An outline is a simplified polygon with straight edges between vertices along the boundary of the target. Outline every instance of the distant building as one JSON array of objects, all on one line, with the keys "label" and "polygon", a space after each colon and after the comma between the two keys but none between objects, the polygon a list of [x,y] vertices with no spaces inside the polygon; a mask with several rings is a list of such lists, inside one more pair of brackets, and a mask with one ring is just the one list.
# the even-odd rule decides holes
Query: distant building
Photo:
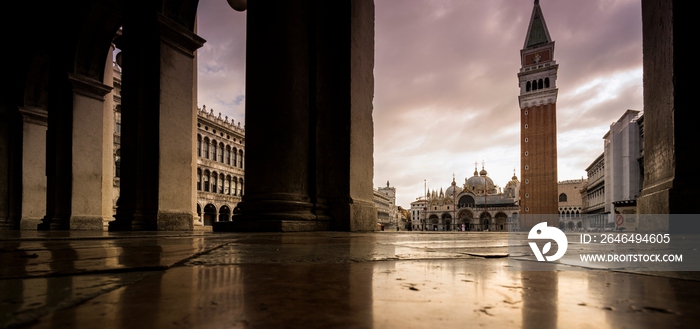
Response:
[{"label": "distant building", "polygon": [[[627,110],[617,121],[612,123],[609,130],[604,136],[604,151],[586,170],[588,174],[588,182],[583,193],[583,211],[592,229],[605,230],[636,230],[636,201],[640,194],[643,182],[643,114],[635,110]],[[623,210],[625,216],[618,216]]]},{"label": "distant building", "polygon": [[380,187],[374,190],[375,195],[373,199],[377,208],[377,221],[387,229],[396,230],[396,226],[401,226],[401,213],[398,206],[396,204],[396,187],[391,187],[388,180],[385,187]]},{"label": "distant building", "polygon": [[244,167],[245,131],[240,122],[236,123],[227,117],[222,118],[221,114],[215,115],[212,109],[207,112],[205,105],[197,111],[198,120],[197,143],[196,149],[197,155],[197,212],[206,227],[214,221],[230,221],[233,213],[244,192]]},{"label": "distant building", "polygon": [[510,231],[519,230],[519,224],[518,220],[519,212],[518,198],[520,187],[520,183],[515,174],[503,190],[493,183],[483,166],[481,172],[475,168],[473,177],[465,178],[465,184],[459,187],[453,177],[451,185],[444,193],[441,187],[439,192],[433,190],[428,192],[424,198],[420,198],[411,203],[411,230],[449,231],[453,230],[480,231]]},{"label": "distant building", "polygon": [[559,194],[558,198],[559,214],[559,229],[570,231],[577,230],[582,230],[588,228],[588,224],[582,215],[583,207],[582,195],[580,191],[586,183],[586,179],[576,179],[572,180],[559,181],[558,185],[558,190]]}]

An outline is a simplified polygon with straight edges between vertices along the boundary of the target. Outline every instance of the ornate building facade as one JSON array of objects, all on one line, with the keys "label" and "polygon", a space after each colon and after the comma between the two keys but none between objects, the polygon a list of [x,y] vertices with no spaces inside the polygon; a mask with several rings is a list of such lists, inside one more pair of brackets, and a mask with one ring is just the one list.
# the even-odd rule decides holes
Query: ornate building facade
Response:
[{"label": "ornate building facade", "polygon": [[580,179],[566,180],[558,182],[558,191],[559,227],[560,229],[569,231],[582,230],[588,228],[588,223],[584,216],[582,216],[583,209],[582,208],[583,204],[581,190],[586,184],[586,179]]},{"label": "ornate building facade", "polygon": [[482,165],[482,170],[478,172],[476,166],[473,177],[465,178],[465,182],[462,186],[458,186],[454,178],[449,188],[444,191],[429,191],[426,196],[411,203],[411,230],[451,231],[516,231],[520,229],[519,222],[519,210],[520,182],[515,174],[503,190],[494,183]]},{"label": "ornate building facade", "polygon": [[558,210],[557,201],[557,183],[556,104],[558,92],[556,84],[558,65],[554,59],[554,42],[550,36],[539,2],[535,1],[521,56],[521,68],[518,74],[520,90],[519,102],[521,119],[521,172],[523,181],[520,206],[522,214],[520,224],[523,229],[527,229],[542,221],[547,221],[549,226],[558,226],[557,219]]},{"label": "ornate building facade", "polygon": [[209,226],[216,221],[230,221],[233,213],[241,199],[244,192],[244,167],[245,131],[240,122],[236,123],[227,117],[222,118],[221,114],[215,115],[212,109],[207,112],[205,104],[197,112],[198,121],[197,128],[197,211],[204,226]]}]

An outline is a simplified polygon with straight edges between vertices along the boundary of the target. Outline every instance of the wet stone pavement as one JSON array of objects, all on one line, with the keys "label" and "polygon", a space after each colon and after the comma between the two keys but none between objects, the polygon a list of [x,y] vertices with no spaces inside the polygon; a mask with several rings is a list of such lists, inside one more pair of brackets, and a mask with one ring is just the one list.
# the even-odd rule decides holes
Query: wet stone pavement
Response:
[{"label": "wet stone pavement", "polygon": [[[131,232],[125,233],[55,232],[35,232],[13,231],[0,234],[0,327],[59,328],[462,328],[697,328],[700,321],[700,275],[696,272],[645,272],[638,269],[615,270],[593,269],[565,260],[533,268],[528,245],[510,246],[506,233],[401,232],[351,233],[332,232],[294,233]],[[589,247],[570,243],[569,251],[574,254]]]}]

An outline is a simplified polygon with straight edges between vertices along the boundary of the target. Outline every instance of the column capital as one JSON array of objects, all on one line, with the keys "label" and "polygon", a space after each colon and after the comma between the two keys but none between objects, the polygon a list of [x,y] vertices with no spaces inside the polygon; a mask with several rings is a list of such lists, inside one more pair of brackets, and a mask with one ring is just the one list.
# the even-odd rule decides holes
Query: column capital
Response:
[{"label": "column capital", "polygon": [[73,91],[78,94],[95,99],[100,101],[104,101],[104,97],[112,91],[113,87],[108,86],[98,81],[84,76],[79,74],[69,74],[68,79],[71,84]]},{"label": "column capital", "polygon": [[194,56],[194,51],[203,46],[206,40],[182,26],[176,23],[162,14],[158,14],[157,18],[161,40],[176,49],[193,58]]},{"label": "column capital", "polygon": [[19,107],[18,109],[21,115],[24,122],[34,123],[38,125],[47,126],[47,121],[48,115],[46,110],[42,108],[38,107]]}]

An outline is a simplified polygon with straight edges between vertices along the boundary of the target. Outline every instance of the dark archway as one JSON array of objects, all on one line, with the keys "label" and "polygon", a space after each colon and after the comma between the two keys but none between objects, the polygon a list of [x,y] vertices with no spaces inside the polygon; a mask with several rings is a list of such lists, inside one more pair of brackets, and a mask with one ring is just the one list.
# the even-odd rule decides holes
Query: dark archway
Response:
[{"label": "dark archway", "polygon": [[229,207],[225,205],[223,205],[219,210],[219,221],[229,221],[231,216],[231,211]]},{"label": "dark archway", "polygon": [[203,222],[205,226],[211,226],[214,221],[216,221],[217,216],[217,212],[216,207],[212,204],[208,204],[204,207],[204,211]]}]

